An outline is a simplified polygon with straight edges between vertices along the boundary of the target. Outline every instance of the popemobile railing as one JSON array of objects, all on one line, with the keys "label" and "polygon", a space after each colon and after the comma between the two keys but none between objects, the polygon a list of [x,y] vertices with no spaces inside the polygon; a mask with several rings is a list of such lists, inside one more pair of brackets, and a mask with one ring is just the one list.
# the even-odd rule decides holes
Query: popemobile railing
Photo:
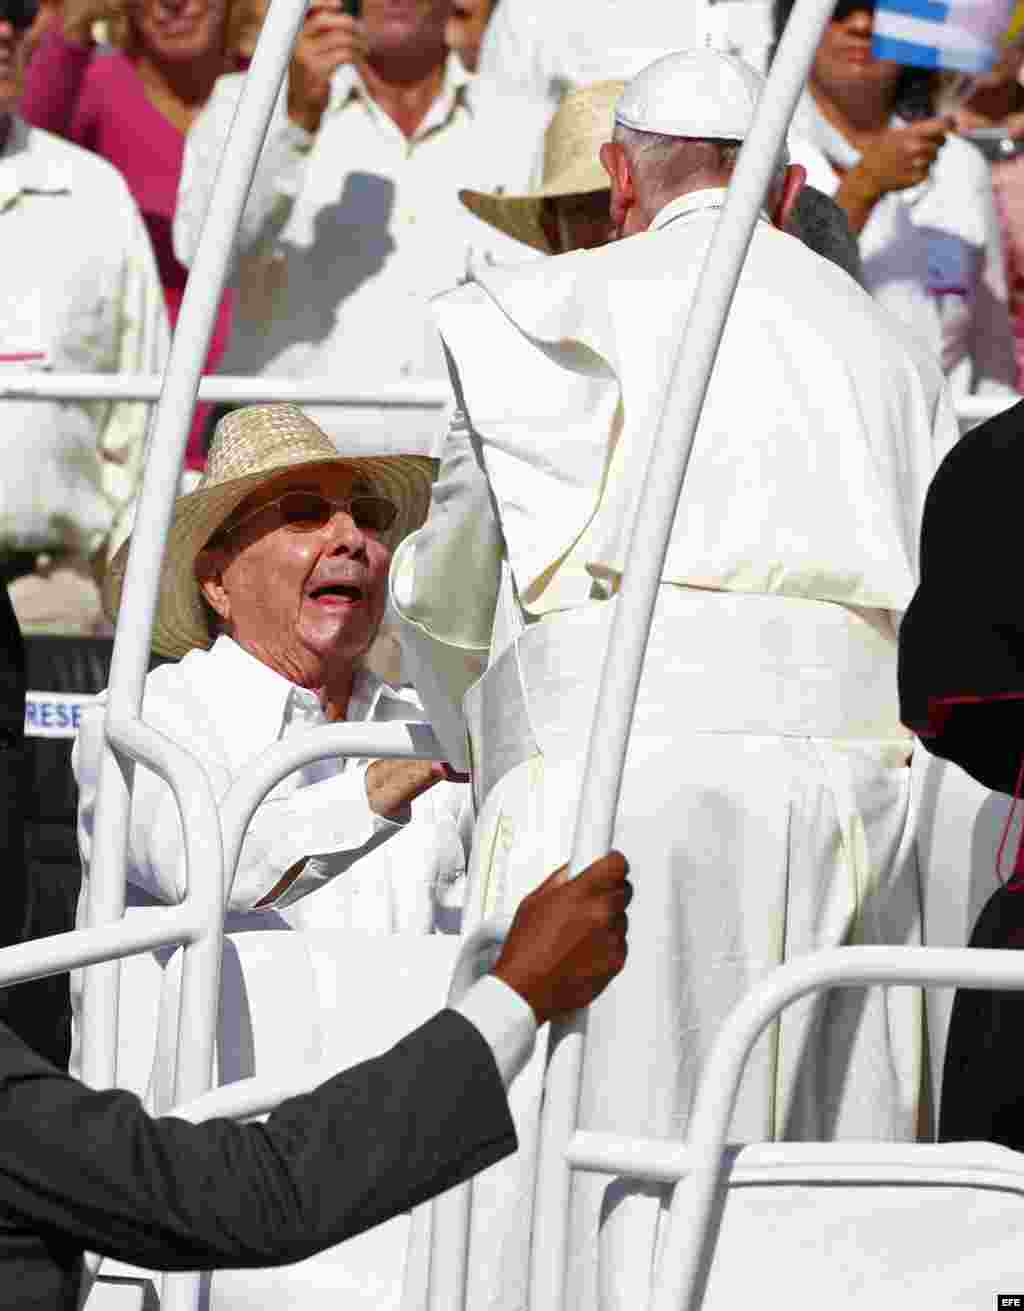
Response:
[{"label": "popemobile railing", "polygon": [[[208,403],[255,404],[290,402],[301,405],[344,408],[420,410],[426,416],[439,416],[451,402],[448,385],[426,381],[379,385],[370,390],[337,386],[329,380],[295,380],[266,376],[212,375],[200,378],[197,399]],[[65,374],[28,371],[0,379],[0,400],[39,401],[93,401],[97,400],[157,402],[163,383],[162,375],[140,374]],[[952,403],[963,431],[1011,407],[1023,397],[1014,395],[955,395]]]},{"label": "popemobile railing", "polygon": [[[324,756],[436,757],[439,747],[420,725],[336,726],[274,748],[218,802],[197,760],[141,721],[141,706],[160,570],[196,394],[207,400],[288,400],[361,405],[372,399],[358,392],[271,380],[199,379],[242,210],[307,0],[271,0],[222,159],[163,379],[18,375],[2,381],[0,397],[159,399],[132,540],[111,667],[86,928],[0,952],[0,985],[86,965],[83,1004],[83,1076],[94,1087],[115,1083],[119,957],[177,942],[185,947],[174,1102],[227,1112],[233,1104],[254,1113],[286,1090],[252,1083],[210,1093],[225,904],[246,823],[268,790],[293,769]],[[833,0],[798,0],[779,49],[756,123],[744,147],[702,276],[663,412],[677,416],[670,431],[662,419],[643,490],[604,669],[596,719],[602,730],[591,738],[570,866],[572,875],[610,847],[626,743],[667,541],[722,329],[775,160]],[[530,1311],[556,1311],[563,1305],[570,1169],[588,1167],[575,1122],[582,1054],[583,1020],[582,1016],[552,1032],[531,1265]],[[124,915],[127,829],[134,764],[153,769],[170,785],[179,807],[186,851],[187,893],[181,905]],[[450,1193],[434,1233],[444,1267],[431,1291],[432,1305],[454,1311],[465,1304],[466,1189]],[[944,954],[936,969],[896,970],[900,978],[978,986],[1020,986],[1009,961],[962,951]],[[163,1280],[163,1311],[193,1311],[199,1296],[199,1276],[174,1275]],[[474,953],[502,939],[503,926],[487,923],[465,944],[455,987],[472,978]],[[391,392],[391,403],[441,408],[446,400],[432,387],[406,389]],[[623,1148],[623,1162],[639,1177],[651,1177],[650,1155],[635,1144]],[[708,1128],[702,1178],[707,1178],[717,1127]],[[678,1306],[679,1285],[659,1303],[659,1311]]]},{"label": "popemobile railing", "polygon": [[[83,1078],[94,1087],[115,1084],[119,955],[179,940],[184,946],[174,1102],[187,1103],[211,1088],[225,908],[244,825],[273,784],[303,763],[330,755],[367,754],[382,757],[437,756],[430,732],[395,723],[367,733],[361,726],[340,725],[276,749],[245,778],[237,780],[222,811],[197,760],[141,722],[141,708],[159,576],[198,385],[240,218],[294,41],[307,7],[306,0],[272,0],[226,143],[159,394],[128,561],[111,664],[85,932],[12,949],[24,972],[27,960],[49,973],[90,962],[83,984],[82,1026]],[[124,923],[127,837],[132,777],[136,762],[151,768],[166,780],[177,800],[187,853],[188,891],[182,906],[135,915]],[[174,1275],[163,1278],[163,1311],[193,1311],[199,1300],[200,1276]]]}]

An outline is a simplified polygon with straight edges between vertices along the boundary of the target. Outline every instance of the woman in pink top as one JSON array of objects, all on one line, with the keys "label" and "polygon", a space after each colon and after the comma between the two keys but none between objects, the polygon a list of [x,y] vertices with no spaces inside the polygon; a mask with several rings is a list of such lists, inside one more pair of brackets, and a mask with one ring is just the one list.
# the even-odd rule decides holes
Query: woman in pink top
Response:
[{"label": "woman in pink top", "polygon": [[[39,18],[43,31],[27,69],[20,113],[28,122],[62,136],[103,156],[123,173],[146,223],[165,290],[172,327],[177,320],[188,272],[173,256],[172,227],[186,134],[221,74],[245,66],[262,13],[254,0],[95,0],[48,0]],[[205,367],[213,372],[226,350],[233,307],[233,292],[224,293]],[[201,469],[206,461],[202,441],[209,406],[197,406],[186,455],[187,467]],[[97,52],[91,31],[95,22],[105,21],[114,50]]]}]

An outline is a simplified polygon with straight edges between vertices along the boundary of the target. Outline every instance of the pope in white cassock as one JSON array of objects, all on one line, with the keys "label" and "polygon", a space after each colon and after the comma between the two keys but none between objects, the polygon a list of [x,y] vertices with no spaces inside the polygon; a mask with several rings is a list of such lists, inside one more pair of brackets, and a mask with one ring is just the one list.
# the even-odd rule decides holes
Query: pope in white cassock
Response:
[{"label": "pope in white cassock", "polygon": [[[936,461],[958,436],[938,365],[844,273],[780,230],[801,178],[782,164],[756,228],[708,392],[666,562],[634,724],[615,841],[642,871],[632,909],[630,966],[589,1013],[579,1127],[656,1137],[683,1136],[705,1056],[727,1012],[767,970],[803,952],[842,944],[919,941],[920,903],[910,807],[911,735],[898,723],[895,627],[914,590],[922,500]],[[603,147],[618,241],[516,271],[496,272],[438,299],[437,312],[458,404],[428,522],[395,553],[390,580],[420,692],[448,750],[469,749],[478,812],[467,897],[469,919],[505,911],[567,855],[603,652],[653,434],[739,143],[749,130],[764,80],[737,58],[706,51],[671,54],[636,76],[617,105],[614,141]],[[922,1006],[913,989],[835,992],[793,1008],[764,1035],[750,1063],[730,1132],[735,1139],[914,1138],[923,1065]],[[570,1307],[643,1307],[663,1196],[659,1191],[586,1175],[574,1183]],[[470,1265],[471,1307],[524,1307],[540,1074],[538,1060],[513,1096],[521,1147],[515,1159],[476,1180]],[[405,1306],[418,1301],[411,1268]]]}]

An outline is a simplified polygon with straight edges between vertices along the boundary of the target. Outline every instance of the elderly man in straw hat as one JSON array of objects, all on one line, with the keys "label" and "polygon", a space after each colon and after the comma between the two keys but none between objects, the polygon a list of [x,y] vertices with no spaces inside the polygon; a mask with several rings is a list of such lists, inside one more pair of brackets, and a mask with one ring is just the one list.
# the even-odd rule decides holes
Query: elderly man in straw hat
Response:
[{"label": "elderly man in straw hat", "polygon": [[[180,658],[149,673],[142,712],[147,721],[198,756],[220,797],[240,772],[272,743],[330,722],[423,720],[416,697],[388,686],[361,665],[384,613],[388,564],[394,545],[423,520],[429,501],[434,462],[417,456],[343,458],[326,436],[293,405],[241,408],[220,421],[200,486],[177,501],[159,591],[152,645],[159,654]],[[230,899],[227,929],[348,927],[369,932],[427,932],[452,917],[466,861],[459,828],[465,791],[441,762],[328,760],[301,769],[281,783],[257,811],[244,840]],[[169,787],[141,766],[136,770],[129,836],[128,873],[132,903],[176,902],[185,892],[184,854],[177,810]],[[87,895],[103,716],[102,704],[84,713],[72,760],[80,790],[79,835]],[[111,613],[117,610],[128,545],[112,561],[107,598]]]},{"label": "elderly man in straw hat", "polygon": [[[895,624],[914,590],[920,512],[936,455],[958,437],[938,365],[849,278],[783,231],[801,176],[781,161],[754,235],[711,382],[668,552],[634,722],[615,839],[644,865],[633,908],[632,967],[589,1015],[579,1116],[581,1128],[662,1138],[684,1134],[705,1056],[726,1014],[768,968],[815,948],[855,942],[915,942],[919,921],[908,764],[913,740],[898,722]],[[467,895],[467,920],[506,909],[568,851],[602,659],[648,457],[705,256],[765,82],[738,58],[707,51],[680,52],[654,63],[627,86],[601,157],[609,177],[615,242],[509,272],[496,271],[436,302],[457,404],[428,523],[397,552],[390,577],[414,676],[447,749],[471,758],[478,813]],[[879,989],[831,996],[788,1013],[755,1050],[731,1125],[738,1139],[915,1136],[923,1062],[921,1001],[914,992]],[[584,1176],[574,1186],[570,1306],[635,1308],[646,1304],[661,1194]],[[474,1308],[523,1304],[538,1085],[525,1077],[517,1093],[518,1169],[501,1167],[476,1183],[471,1269]]]}]

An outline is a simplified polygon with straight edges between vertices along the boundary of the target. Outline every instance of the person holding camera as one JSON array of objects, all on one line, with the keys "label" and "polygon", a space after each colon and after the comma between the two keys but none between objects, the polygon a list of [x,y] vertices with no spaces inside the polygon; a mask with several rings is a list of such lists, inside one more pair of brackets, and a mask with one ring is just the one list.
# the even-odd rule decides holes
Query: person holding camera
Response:
[{"label": "person holding camera", "polygon": [[[520,191],[527,187],[546,121],[545,106],[500,93],[490,82],[471,75],[446,43],[452,0],[363,0],[360,17],[345,11],[338,0],[316,0],[304,21],[245,209],[237,241],[239,312],[223,371],[323,381],[371,392],[404,382],[441,382],[446,374],[426,302],[485,265],[522,259],[522,248],[463,210],[457,198],[459,188]],[[175,250],[184,264],[192,263],[230,126],[241,95],[244,74],[223,76],[189,134],[175,222]],[[309,415],[345,449],[354,454],[390,452],[430,454],[438,429],[435,415],[369,407],[309,409]]]},{"label": "person holding camera", "polygon": [[[939,113],[937,74],[873,56],[873,8],[871,0],[840,0],[819,44],[806,89],[792,122],[792,135],[810,143],[828,164],[809,166],[809,181],[837,201],[858,238],[867,290],[913,332],[940,362],[955,394],[984,393],[1011,398],[1018,379],[1008,304],[1006,269],[989,168],[979,152],[952,132],[952,119]],[[780,40],[792,9],[792,0],[774,0],[775,35]],[[799,142],[794,143],[794,157],[805,163]]]}]

